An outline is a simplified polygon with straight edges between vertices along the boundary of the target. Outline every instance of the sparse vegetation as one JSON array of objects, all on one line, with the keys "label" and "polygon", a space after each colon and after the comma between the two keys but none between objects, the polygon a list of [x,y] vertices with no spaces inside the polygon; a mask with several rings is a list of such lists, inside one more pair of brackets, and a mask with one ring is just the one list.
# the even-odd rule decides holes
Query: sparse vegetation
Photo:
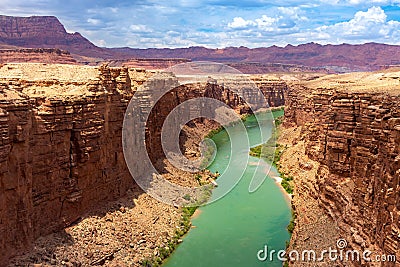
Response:
[{"label": "sparse vegetation", "polygon": [[207,145],[206,149],[203,152],[203,159],[200,165],[200,169],[204,169],[208,165],[210,161],[213,157],[215,152],[214,147],[210,145]]},{"label": "sparse vegetation", "polygon": [[285,174],[281,174],[282,178],[281,186],[282,184],[282,186],[288,194],[293,194],[293,187],[291,181],[293,181],[293,177],[284,175]]},{"label": "sparse vegetation", "polygon": [[223,127],[221,126],[217,127],[219,128],[210,131],[205,137],[206,138],[211,138],[216,134],[223,130]]},{"label": "sparse vegetation", "polygon": [[[146,259],[142,261],[142,266],[149,267],[156,267],[161,265],[164,259],[166,259],[174,250],[180,242],[180,238],[187,233],[191,226],[191,217],[197,209],[196,205],[195,207],[182,207],[182,218],[179,227],[175,232],[175,236],[170,240],[166,246],[159,248],[156,256]],[[279,160],[281,155],[285,148],[285,147],[276,143],[279,135],[277,128],[282,122],[282,117],[275,118],[275,127],[273,130],[271,138],[265,144],[252,148],[251,147],[250,155],[264,158],[276,165]],[[287,185],[282,185],[288,193],[292,193],[293,189],[289,183],[294,178],[283,176],[283,179],[282,183],[287,183]],[[223,126],[211,131],[206,135],[206,138],[211,138],[216,134],[223,130]],[[293,232],[295,215],[292,212],[292,219],[287,227],[288,231],[291,233]],[[203,153],[206,158],[211,157],[213,153],[212,149],[207,148]],[[211,189],[205,189],[204,197],[208,199],[211,195]],[[201,185],[202,176],[197,173],[194,177],[198,182]],[[189,201],[191,196],[186,195],[182,198]],[[245,120],[249,116],[243,116],[241,120]]]},{"label": "sparse vegetation", "polygon": [[200,174],[196,174],[195,177],[196,181],[198,182],[200,186],[202,185],[201,178],[202,180],[202,176]]},{"label": "sparse vegetation", "polygon": [[[279,132],[278,127],[282,124],[283,120],[283,116],[275,117],[275,126],[272,131],[271,138],[264,144],[251,148],[249,153],[251,156],[258,157],[262,158],[271,163],[279,169],[279,163],[281,156],[286,148],[287,147],[277,143],[277,141],[279,136]],[[292,186],[293,177],[284,175],[286,174],[281,173],[282,180],[281,184],[282,186],[288,194],[293,194],[293,184]]]},{"label": "sparse vegetation", "polygon": [[288,232],[291,234],[293,233],[295,226],[295,221],[297,216],[295,212],[292,209],[292,216],[291,220],[288,225],[287,228]]},{"label": "sparse vegetation", "polygon": [[259,157],[263,158],[267,161],[272,163],[276,166],[279,161],[282,154],[285,148],[285,147],[279,144],[272,144],[274,143],[269,141],[265,144],[254,147],[250,149],[250,155],[254,157]]},{"label": "sparse vegetation", "polygon": [[275,126],[271,134],[271,138],[264,144],[254,147],[250,149],[250,155],[255,157],[259,157],[263,158],[267,161],[272,163],[276,166],[278,161],[280,160],[281,155],[284,151],[285,147],[277,143],[278,138],[279,136],[279,132],[277,127],[282,124],[282,116],[275,118]]},{"label": "sparse vegetation", "polygon": [[151,261],[151,260],[146,259],[142,261],[141,264],[143,267],[152,267],[153,265]]},{"label": "sparse vegetation", "polygon": [[156,267],[161,266],[164,260],[170,256],[170,255],[181,241],[180,238],[187,233],[191,226],[191,220],[190,222],[191,217],[194,213],[198,207],[182,207],[182,217],[179,228],[177,228],[175,232],[175,236],[164,246],[158,248],[158,253],[151,258],[147,258],[142,261],[141,264],[144,267]]}]

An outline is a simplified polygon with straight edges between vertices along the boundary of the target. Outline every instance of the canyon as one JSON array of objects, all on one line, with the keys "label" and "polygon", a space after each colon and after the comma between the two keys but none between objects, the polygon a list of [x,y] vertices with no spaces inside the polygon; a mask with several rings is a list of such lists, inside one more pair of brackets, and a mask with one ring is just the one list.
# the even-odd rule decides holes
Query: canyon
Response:
[{"label": "canyon", "polygon": [[[360,45],[323,45],[312,43],[295,46],[258,48],[236,47],[213,49],[202,47],[145,49],[98,47],[79,33],[68,33],[62,23],[54,16],[15,17],[0,15],[0,250],[0,266],[25,266],[30,264],[65,266],[105,265],[110,266],[139,266],[141,261],[160,255],[158,248],[165,248],[182,228],[182,211],[151,198],[133,180],[124,159],[122,138],[124,114],[135,92],[159,71],[178,64],[196,61],[222,62],[243,72],[257,75],[248,76],[261,91],[270,107],[285,106],[284,122],[278,142],[286,149],[278,164],[280,172],[293,178],[294,188],[292,204],[295,215],[295,226],[288,249],[321,251],[330,247],[336,248],[338,239],[346,240],[346,248],[400,257],[400,70],[392,67],[400,64],[400,46],[371,43]],[[165,179],[188,187],[198,185],[194,174],[179,170],[168,164],[161,146],[161,128],[170,111],[185,101],[200,97],[209,97],[222,101],[241,115],[249,113],[249,108],[242,98],[211,79],[207,82],[178,86],[154,105],[146,130],[146,149],[152,162]],[[188,158],[199,156],[199,142],[218,124],[200,118],[183,126],[181,149]],[[334,262],[338,266],[399,266],[398,262],[372,263],[356,262]],[[166,73],[167,80],[155,81],[160,85],[177,85],[176,77]],[[152,92],[149,88],[141,93],[142,109],[150,107],[147,99]],[[215,176],[208,171],[199,172],[201,182]],[[309,262],[290,261],[289,266],[316,266]],[[138,159],[133,165],[138,174],[144,171]],[[351,71],[377,71],[331,75]],[[320,266],[333,266],[326,259]]]},{"label": "canyon", "polygon": [[[2,255],[0,265],[6,265],[11,257],[27,251],[32,252],[12,259],[12,264],[17,266],[32,263],[60,264],[68,262],[72,267],[99,262],[119,266],[129,263],[136,264],[155,253],[157,247],[165,245],[172,237],[181,217],[180,211],[151,198],[135,185],[124,161],[121,136],[124,114],[129,101],[139,87],[154,76],[154,72],[134,68],[101,66],[97,67],[61,64],[9,63],[0,68],[1,99],[0,97],[2,139],[1,148],[0,226]],[[289,249],[322,249],[335,246],[339,238],[346,239],[349,248],[360,250],[368,249],[374,252],[399,257],[399,184],[400,122],[399,103],[400,73],[396,68],[385,71],[309,77],[305,80],[289,79],[285,82],[276,75],[255,75],[250,77],[262,92],[271,107],[285,105],[285,118],[280,143],[287,147],[279,163],[280,171],[294,177],[295,188],[292,202],[296,215],[296,223]],[[223,87],[212,83],[180,85],[157,104],[149,120],[147,149],[155,165],[159,166],[167,180],[189,186],[197,184],[193,175],[175,169],[166,163],[160,144],[160,129],[165,118],[173,108],[187,100],[202,96],[210,97],[223,101],[241,114],[248,113],[248,108],[242,99]],[[206,121],[197,121],[184,128],[183,152],[190,154],[198,149],[197,143],[216,125]],[[313,266],[303,262],[291,262],[290,266]],[[358,263],[346,263],[342,266],[363,266]],[[201,173],[201,178],[209,177],[210,173]],[[397,266],[394,262],[383,266]],[[172,76],[171,84],[177,83]]]},{"label": "canyon", "polygon": [[[295,227],[288,249],[320,251],[335,246],[338,239],[345,239],[349,248],[360,250],[368,249],[377,254],[395,255],[399,259],[400,238],[399,159],[400,149],[399,70],[390,66],[400,64],[399,47],[372,43],[361,45],[321,45],[313,43],[294,46],[249,49],[245,47],[218,49],[199,47],[165,49],[99,48],[78,33],[68,33],[56,17],[18,17],[0,16],[0,126],[1,130],[0,159],[0,266],[6,265],[12,257],[28,251],[32,252],[13,259],[11,265],[25,265],[29,263],[61,264],[67,260],[72,266],[87,265],[97,261],[116,265],[135,264],[154,255],[157,247],[162,247],[172,239],[182,215],[180,210],[158,202],[142,191],[134,182],[124,160],[122,144],[122,128],[125,111],[137,88],[153,77],[156,71],[178,64],[199,60],[208,60],[226,63],[246,73],[258,73],[250,77],[263,93],[270,107],[285,106],[285,122],[279,142],[287,148],[279,163],[280,171],[294,178],[295,189],[292,204],[296,214]],[[161,147],[161,127],[170,110],[187,100],[203,96],[223,101],[240,114],[248,114],[249,108],[241,98],[222,86],[211,82],[180,86],[164,97],[154,108],[149,120],[147,150],[153,163],[167,180],[187,186],[197,185],[193,175],[176,169],[167,163]],[[198,156],[198,143],[216,124],[206,120],[198,120],[184,127],[181,148],[187,157]],[[324,76],[328,73],[382,69],[376,72]],[[292,261],[290,266],[314,266],[310,263]],[[345,262],[344,266],[375,266],[370,264]],[[199,174],[204,181],[212,174],[204,172]],[[276,72],[280,75],[262,75],[266,72]],[[142,172],[140,163],[135,163],[138,172]],[[397,266],[393,262],[382,266]],[[172,76],[171,84],[177,83]],[[30,62],[20,64],[9,62]]]},{"label": "canyon", "polygon": [[[122,145],[122,130],[124,115],[129,101],[139,86],[143,85],[155,73],[133,68],[111,68],[107,66],[94,67],[62,64],[20,63],[8,63],[0,68],[1,93],[0,97],[2,141],[1,145],[0,230],[1,266],[5,266],[11,257],[25,251],[33,251],[34,255],[15,259],[12,264],[17,266],[32,263],[62,264],[67,258],[70,264],[88,264],[110,252],[114,251],[133,254],[143,243],[142,254],[130,258],[137,263],[153,253],[155,248],[164,244],[172,237],[181,217],[179,210],[150,198],[137,187],[128,170],[124,159]],[[160,160],[162,153],[157,142],[160,134],[159,127],[170,109],[192,97],[207,96],[222,100],[240,112],[246,112],[246,107],[240,98],[221,87],[214,84],[182,85],[157,106],[149,124],[149,150],[152,158]],[[272,106],[282,106],[287,85],[283,81],[267,76],[252,77]],[[163,174],[171,181],[181,181],[193,186],[196,182],[192,174],[177,171],[167,165]],[[102,243],[114,236],[120,237],[110,249],[93,237],[94,232],[83,232],[94,222],[98,224],[108,224],[110,228],[99,228],[92,226],[97,231],[107,232],[108,236],[98,234]],[[138,229],[121,222],[122,226],[112,219],[115,216],[127,216]],[[200,141],[212,126],[203,128],[203,134],[195,134],[188,132],[188,136],[194,136]],[[41,242],[40,238],[53,233],[57,236]],[[97,242],[93,251],[86,255],[90,249],[87,243]],[[121,237],[119,232],[127,232],[126,236]],[[132,199],[122,201],[127,196]],[[54,245],[55,240],[62,240]],[[126,244],[134,244],[126,248]]]}]

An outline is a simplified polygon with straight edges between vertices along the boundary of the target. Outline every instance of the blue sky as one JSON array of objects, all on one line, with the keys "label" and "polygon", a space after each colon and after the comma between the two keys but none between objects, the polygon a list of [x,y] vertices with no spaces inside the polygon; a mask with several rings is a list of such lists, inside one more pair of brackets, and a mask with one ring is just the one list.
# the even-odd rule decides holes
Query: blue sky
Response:
[{"label": "blue sky", "polygon": [[79,32],[99,46],[116,47],[128,46],[141,48],[154,47],[178,47],[201,46],[216,48],[232,46],[263,47],[274,45],[283,46],[290,44],[296,45],[313,41],[322,44],[356,43],[377,42],[391,44],[400,44],[400,0],[310,0],[306,2],[297,0],[276,1],[254,0],[179,0],[173,1],[147,0],[140,1],[80,0],[1,0],[0,5],[1,14],[19,16],[42,15],[52,15],[57,16],[69,32]]}]

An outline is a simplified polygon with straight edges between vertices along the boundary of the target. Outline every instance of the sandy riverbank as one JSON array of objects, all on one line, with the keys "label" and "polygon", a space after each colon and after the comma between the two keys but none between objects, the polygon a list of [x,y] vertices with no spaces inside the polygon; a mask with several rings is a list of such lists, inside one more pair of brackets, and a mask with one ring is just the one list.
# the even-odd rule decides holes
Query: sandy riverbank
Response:
[{"label": "sandy riverbank", "polygon": [[199,215],[203,212],[199,209],[196,209],[196,210],[191,217],[191,219],[195,219],[196,218],[199,216],[201,216]]},{"label": "sandy riverbank", "polygon": [[277,176],[271,176],[271,180],[272,178],[279,187],[282,193],[289,204],[290,205],[292,198],[293,195],[288,193],[283,187],[281,183],[282,183],[283,179],[281,177]]}]

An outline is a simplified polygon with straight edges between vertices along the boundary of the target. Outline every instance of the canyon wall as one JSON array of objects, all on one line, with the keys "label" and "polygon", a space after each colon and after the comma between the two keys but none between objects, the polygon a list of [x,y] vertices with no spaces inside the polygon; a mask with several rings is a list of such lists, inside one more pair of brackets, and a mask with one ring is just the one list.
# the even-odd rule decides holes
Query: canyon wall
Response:
[{"label": "canyon wall", "polygon": [[[15,64],[4,64],[0,69],[0,130],[1,134],[0,153],[0,246],[1,251],[0,266],[4,266],[10,257],[30,248],[36,238],[62,229],[78,220],[93,207],[121,197],[134,183],[125,163],[121,139],[124,114],[130,99],[139,85],[143,84],[153,73],[135,69],[48,64]],[[219,99],[237,108],[244,107],[241,99],[223,88],[214,84],[197,84],[177,88],[155,107],[148,131],[153,133],[147,143],[153,144],[149,154],[155,156],[161,153],[156,139],[163,117],[176,105],[188,99],[200,96],[207,96]],[[261,79],[257,82],[264,86],[262,90],[273,107],[283,104],[283,93],[286,89],[286,83]],[[150,105],[146,101],[146,93],[154,93],[150,91],[143,93],[144,105]],[[138,171],[141,165],[137,161]]]},{"label": "canyon wall", "polygon": [[[179,86],[170,91],[170,93],[163,96],[153,108],[150,115],[149,122],[152,127],[148,129],[148,137],[150,141],[147,144],[147,149],[152,152],[150,155],[152,161],[155,162],[165,157],[161,144],[161,130],[166,116],[176,107],[187,100],[200,97],[205,97],[219,100],[232,108],[239,114],[245,114],[249,113],[250,109],[246,102],[237,94],[226,86],[222,86],[223,82],[219,84],[216,80],[211,82],[187,84]],[[259,99],[260,95],[255,94],[252,90],[247,96],[252,104],[261,105],[266,102],[269,107],[276,107],[284,105],[284,95],[287,89],[286,83],[281,80],[275,78],[260,76],[252,76],[252,80],[261,92],[265,102]],[[194,112],[191,109],[186,113]]]},{"label": "canyon wall", "polygon": [[100,52],[102,56],[109,56],[108,52],[96,46],[79,33],[68,33],[61,22],[54,16],[43,16],[21,17],[17,17],[0,15],[0,44],[1,44],[7,47],[36,48],[57,48],[69,51],[74,54],[90,56],[98,59]]},{"label": "canyon wall", "polygon": [[[294,126],[302,128],[302,136],[297,142],[304,141],[306,156],[319,165],[315,175],[315,184],[304,186],[301,181],[295,182],[299,188],[298,193],[310,196],[336,224],[339,236],[346,239],[350,247],[362,251],[368,248],[376,254],[396,255],[400,260],[400,108],[400,99],[399,72],[388,72],[384,73],[360,74],[341,76],[335,76],[291,86],[287,94],[285,114],[286,127]],[[396,266],[393,262],[384,266]],[[301,223],[295,227],[305,228]],[[292,244],[297,242],[293,239]]]},{"label": "canyon wall", "polygon": [[[0,71],[2,75],[12,77],[0,79],[2,91],[0,103],[1,119],[1,141],[0,233],[0,247],[2,251],[0,262],[1,267],[10,256],[30,247],[35,238],[63,228],[75,221],[86,211],[94,205],[120,197],[133,183],[125,164],[121,146],[122,119],[128,102],[133,93],[127,69],[110,69],[106,68],[94,69],[57,65],[48,66],[28,65],[24,69],[17,65],[7,65]],[[64,81],[60,75],[60,71],[65,78],[70,73],[71,77]],[[18,72],[20,79],[13,77],[13,71]],[[30,78],[28,73],[33,72],[34,79]],[[63,88],[69,88],[68,92],[62,92]],[[45,78],[48,74],[52,79]]]},{"label": "canyon wall", "polygon": [[280,79],[274,77],[270,77],[261,75],[262,76],[256,76],[256,75],[251,77],[252,80],[261,91],[266,99],[267,102],[269,107],[275,107],[284,106],[285,104],[285,95],[288,88],[286,83]]},{"label": "canyon wall", "polygon": [[144,58],[131,58],[133,59],[121,60],[109,60],[108,62],[109,66],[116,67],[122,67],[120,66],[131,68],[142,68],[148,70],[163,70],[171,67],[178,64],[182,64],[190,62],[191,61],[187,59],[175,58],[162,58],[158,59]]},{"label": "canyon wall", "polygon": [[36,49],[4,49],[0,50],[0,63],[15,63],[19,62],[44,63],[53,63],[72,64],[76,64],[76,60],[71,56],[69,52],[57,49],[44,49],[38,48]]},{"label": "canyon wall", "polygon": [[277,73],[291,73],[295,72],[300,73],[330,73],[329,67],[314,67],[299,65],[292,64],[272,63],[245,62],[237,62],[235,63],[228,63],[228,65],[244,73],[249,74],[254,74]]}]

